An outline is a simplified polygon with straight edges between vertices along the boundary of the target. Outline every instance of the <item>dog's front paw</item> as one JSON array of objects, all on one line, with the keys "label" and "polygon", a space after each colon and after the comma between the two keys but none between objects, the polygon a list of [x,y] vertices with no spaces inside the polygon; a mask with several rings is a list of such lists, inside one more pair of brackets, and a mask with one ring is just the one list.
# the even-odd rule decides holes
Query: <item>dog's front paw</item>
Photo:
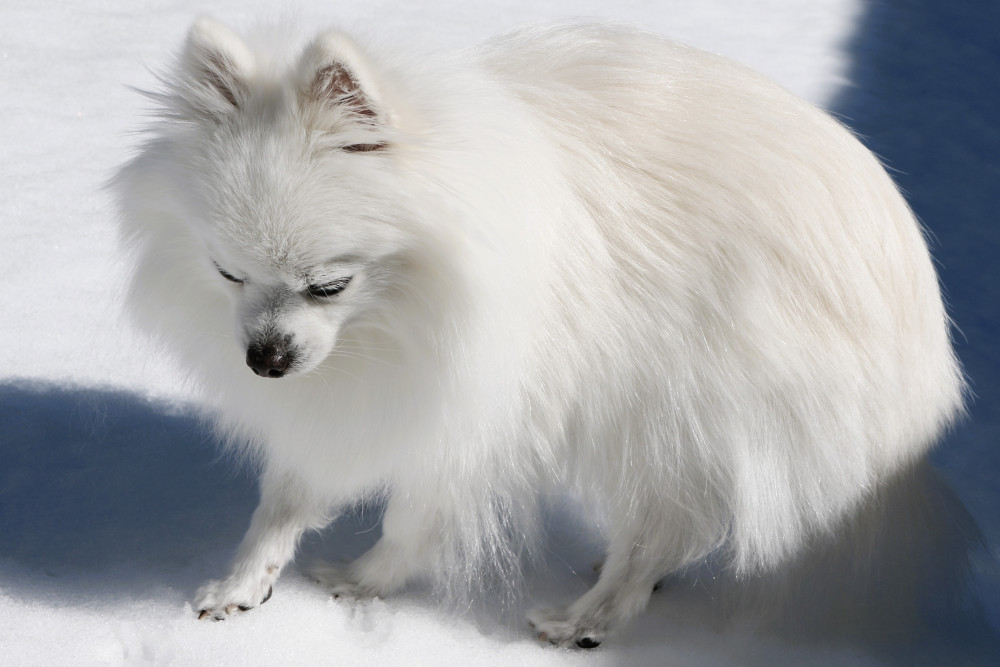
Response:
[{"label": "dog's front paw", "polygon": [[529,612],[528,619],[530,626],[537,634],[540,640],[564,647],[576,646],[580,648],[589,649],[595,648],[601,644],[605,634],[604,629],[593,623],[587,623],[580,619],[574,619],[567,611],[551,609],[536,609]]},{"label": "dog's front paw", "polygon": [[198,619],[223,620],[240,612],[247,611],[268,601],[272,595],[273,589],[269,581],[261,582],[252,582],[240,581],[230,578],[223,580],[213,580],[205,583],[197,592],[195,598],[195,607],[198,611]]},{"label": "dog's front paw", "polygon": [[352,574],[349,566],[341,566],[319,561],[311,564],[304,568],[304,574],[326,588],[334,598],[345,598],[359,600],[368,600],[379,596],[379,591],[371,587],[360,583]]}]

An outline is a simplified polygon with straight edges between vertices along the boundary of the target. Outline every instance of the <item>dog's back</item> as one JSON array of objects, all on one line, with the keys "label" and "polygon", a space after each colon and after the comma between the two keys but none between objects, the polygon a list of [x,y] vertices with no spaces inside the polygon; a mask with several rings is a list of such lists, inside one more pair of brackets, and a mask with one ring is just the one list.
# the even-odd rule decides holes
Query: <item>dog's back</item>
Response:
[{"label": "dog's back", "polygon": [[586,481],[601,484],[608,499],[629,488],[623,513],[632,513],[638,495],[669,518],[661,530],[691,534],[677,545],[679,558],[697,559],[726,539],[740,569],[776,563],[811,534],[829,529],[879,481],[920,457],[961,409],[963,381],[952,351],[936,277],[919,226],[879,162],[834,120],[759,75],[723,59],[629,30],[594,25],[530,30],[493,42],[481,56],[488,70],[540,118],[560,156],[559,168],[587,216],[562,221],[561,256],[568,268],[560,289],[573,293],[574,308],[560,311],[556,340],[572,331],[577,355],[588,359],[572,407],[577,426],[566,454]]}]

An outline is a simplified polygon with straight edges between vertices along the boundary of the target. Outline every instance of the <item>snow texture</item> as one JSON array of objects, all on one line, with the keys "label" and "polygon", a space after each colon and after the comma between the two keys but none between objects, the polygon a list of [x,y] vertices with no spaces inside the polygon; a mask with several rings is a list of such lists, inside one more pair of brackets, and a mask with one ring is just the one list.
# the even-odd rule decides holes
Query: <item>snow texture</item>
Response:
[{"label": "snow texture", "polygon": [[[995,634],[1000,624],[1000,580],[993,562],[1000,540],[1000,341],[1000,266],[997,262],[1000,167],[1000,45],[995,36],[1000,4],[973,1],[885,0],[862,5],[857,0],[647,1],[486,0],[344,3],[300,1],[293,10],[260,0],[97,0],[80,4],[43,0],[4,6],[0,30],[0,425],[0,662],[11,665],[382,664],[544,665],[553,664],[875,664],[905,662],[1000,664]],[[981,528],[987,548],[975,557],[973,586],[983,613],[981,624],[944,618],[919,645],[819,645],[784,641],[690,621],[669,590],[655,597],[647,614],[596,652],[573,652],[542,645],[517,621],[501,622],[490,604],[458,613],[440,608],[419,588],[393,599],[354,604],[335,601],[291,568],[267,605],[225,623],[197,622],[189,601],[200,581],[220,574],[256,503],[255,480],[220,455],[175,371],[119,319],[120,275],[110,203],[101,185],[127,156],[146,103],[126,86],[152,87],[152,74],[176,51],[192,18],[205,11],[238,28],[269,20],[291,20],[309,30],[334,23],[381,41],[429,49],[461,47],[525,23],[588,16],[635,23],[670,37],[733,57],[774,77],[794,92],[841,115],[888,164],[929,230],[951,312],[963,335],[957,345],[977,396],[969,417],[936,452],[934,462]],[[544,599],[579,594],[593,578],[588,565],[599,556],[573,519],[557,508],[551,513],[551,574],[532,588]],[[351,558],[376,540],[377,511],[361,510],[305,544],[302,551]]]}]

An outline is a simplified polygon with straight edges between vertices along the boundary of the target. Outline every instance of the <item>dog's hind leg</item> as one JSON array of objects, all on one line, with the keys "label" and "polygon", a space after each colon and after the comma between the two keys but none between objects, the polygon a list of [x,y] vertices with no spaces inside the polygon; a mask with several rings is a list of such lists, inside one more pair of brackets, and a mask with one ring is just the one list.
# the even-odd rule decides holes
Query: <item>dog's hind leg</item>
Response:
[{"label": "dog's hind leg", "polygon": [[562,646],[575,645],[582,648],[593,648],[599,645],[610,630],[620,626],[644,610],[657,583],[667,574],[681,568],[685,563],[683,543],[679,538],[680,526],[671,526],[653,511],[647,510],[644,520],[633,517],[631,523],[619,522],[620,528],[612,535],[607,555],[600,568],[600,575],[596,584],[566,609],[536,609],[528,613],[528,620],[541,639]]},{"label": "dog's hind leg", "polygon": [[331,521],[327,511],[329,505],[308,492],[303,482],[293,473],[268,470],[261,480],[261,500],[253,515],[250,526],[231,564],[228,576],[223,579],[206,582],[196,594],[195,605],[200,618],[224,619],[233,614],[258,606],[270,598],[273,584],[286,564],[292,559],[300,537],[305,530],[321,528]]}]

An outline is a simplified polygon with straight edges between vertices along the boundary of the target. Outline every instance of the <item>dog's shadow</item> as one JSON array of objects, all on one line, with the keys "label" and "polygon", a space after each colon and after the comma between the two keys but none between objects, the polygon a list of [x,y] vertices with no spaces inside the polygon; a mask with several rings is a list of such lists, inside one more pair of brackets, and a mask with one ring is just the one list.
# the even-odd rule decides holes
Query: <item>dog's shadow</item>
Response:
[{"label": "dog's shadow", "polygon": [[[5,591],[27,599],[50,594],[70,603],[105,597],[111,583],[117,596],[134,597],[158,588],[175,603],[189,598],[204,579],[221,575],[246,529],[259,497],[256,472],[251,465],[223,452],[203,417],[195,407],[156,400],[122,390],[72,387],[29,381],[0,383],[0,580]],[[325,531],[305,535],[297,560],[301,564],[317,558],[346,562],[360,555],[380,538],[382,505],[377,501],[349,508]],[[568,522],[556,526],[560,548],[549,554],[563,570],[563,576],[547,577],[550,590],[565,587],[571,594],[580,594],[594,578],[589,566],[595,552],[579,548]],[[484,629],[504,617],[509,620],[524,615],[523,598],[515,604],[498,596],[463,612],[473,612]],[[416,585],[409,597],[432,607],[438,600]],[[288,571],[292,577],[300,576],[294,564]]]},{"label": "dog's shadow", "polygon": [[60,577],[70,573],[111,571],[125,567],[175,571],[211,551],[237,542],[257,499],[254,479],[221,459],[198,415],[190,408],[155,402],[124,391],[70,388],[32,383],[0,384],[0,562],[15,563],[25,571]]},{"label": "dog's shadow", "polygon": [[[32,577],[67,577],[127,569],[148,574],[133,585],[138,590],[154,576],[186,589],[200,582],[185,580],[191,567],[218,575],[243,535],[258,499],[257,474],[249,465],[223,453],[203,418],[193,407],[153,400],[125,391],[68,387],[32,382],[0,383],[0,564],[14,565],[20,573],[16,581],[5,581],[5,587],[30,588]],[[379,511],[349,510],[320,541],[341,545],[337,557],[353,558],[377,540]],[[133,587],[124,576],[115,581],[126,591]]]}]

